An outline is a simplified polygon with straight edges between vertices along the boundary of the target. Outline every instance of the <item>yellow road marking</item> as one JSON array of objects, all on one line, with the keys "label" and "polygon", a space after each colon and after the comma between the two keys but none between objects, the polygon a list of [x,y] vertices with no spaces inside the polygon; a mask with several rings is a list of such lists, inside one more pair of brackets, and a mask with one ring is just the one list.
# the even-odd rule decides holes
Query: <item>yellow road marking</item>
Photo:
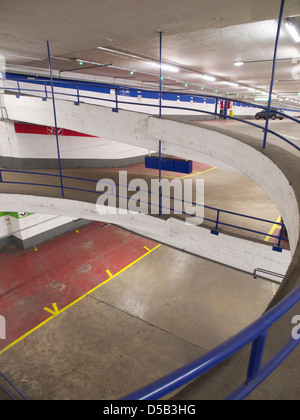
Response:
[{"label": "yellow road marking", "polygon": [[269,232],[267,237],[266,236],[265,240],[267,243],[270,239],[270,236],[269,235],[273,235],[273,234],[276,229],[276,228],[280,228],[280,226],[276,223],[279,223],[281,220],[281,216],[279,216],[275,223]]},{"label": "yellow road marking", "polygon": [[215,167],[211,167],[213,168],[210,168],[206,170],[188,175],[180,177],[178,178],[181,179],[187,178],[189,177],[199,175],[213,170],[217,168]]},{"label": "yellow road marking", "polygon": [[56,303],[51,304],[53,305],[54,310],[50,309],[47,307],[44,308],[44,310],[52,314],[52,315],[56,315],[60,313],[60,311],[59,311]]},{"label": "yellow road marking", "polygon": [[[269,232],[267,237],[265,239],[266,243],[267,242],[269,241],[271,237],[268,235],[273,235],[273,234],[276,229],[276,228],[280,228],[282,227],[277,224],[278,223],[281,221],[281,216],[279,216],[275,223]],[[275,296],[277,292],[276,289],[276,285],[273,281],[272,283],[273,291],[273,295]]]},{"label": "yellow road marking", "polygon": [[[188,175],[182,176],[173,176],[163,175],[162,178],[181,179],[182,179],[198,175],[211,171],[217,168],[218,167],[213,167],[206,170],[198,172],[194,172]],[[144,176],[142,175],[149,176],[153,176],[158,177],[160,176],[156,173],[143,173],[131,172],[127,172],[131,175],[139,175]]]},{"label": "yellow road marking", "polygon": [[74,305],[79,302],[90,294],[104,285],[131,267],[157,249],[162,245],[160,244],[155,247],[125,267],[117,273],[108,278],[107,280],[100,284],[83,295],[59,311],[56,304],[53,304],[54,311],[48,308],[43,308],[53,314],[53,315],[29,331],[17,339],[6,347],[0,351],[0,356],[9,349],[40,328],[50,321],[58,315],[62,313]]},{"label": "yellow road marking", "polygon": [[108,270],[106,270],[106,272],[109,276],[110,278],[113,277],[112,273]]},{"label": "yellow road marking", "polygon": [[151,251],[148,247],[144,246],[144,247],[148,252],[152,252]]}]

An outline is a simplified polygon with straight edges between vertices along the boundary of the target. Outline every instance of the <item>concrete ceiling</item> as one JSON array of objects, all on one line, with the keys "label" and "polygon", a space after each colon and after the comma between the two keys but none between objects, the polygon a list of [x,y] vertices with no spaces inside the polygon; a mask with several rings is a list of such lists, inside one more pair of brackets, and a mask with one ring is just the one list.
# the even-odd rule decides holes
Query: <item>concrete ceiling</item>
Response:
[{"label": "concrete ceiling", "polygon": [[[163,86],[169,89],[213,93],[217,90],[221,93],[250,98],[257,94],[247,89],[254,88],[264,92],[269,90],[277,26],[281,0],[230,0],[226,2],[218,0],[0,0],[0,53],[5,57],[8,69],[36,74],[48,70],[46,40],[50,41],[53,68],[60,77],[75,77],[148,87],[157,87],[159,82],[159,68],[155,64],[159,57],[159,31],[163,32],[163,59],[165,63],[173,63],[179,68],[179,72],[163,71]],[[275,87],[275,92],[279,97],[300,100],[300,43],[294,42],[283,25],[279,45]],[[300,0],[286,0],[284,17],[297,17],[295,22],[300,22]],[[216,79],[215,83],[204,80],[202,75],[213,75]],[[235,61],[245,61],[242,67],[233,66]],[[228,82],[238,83],[239,87],[229,86]],[[100,50],[97,46],[115,51]],[[84,60],[82,66],[76,59]]]}]

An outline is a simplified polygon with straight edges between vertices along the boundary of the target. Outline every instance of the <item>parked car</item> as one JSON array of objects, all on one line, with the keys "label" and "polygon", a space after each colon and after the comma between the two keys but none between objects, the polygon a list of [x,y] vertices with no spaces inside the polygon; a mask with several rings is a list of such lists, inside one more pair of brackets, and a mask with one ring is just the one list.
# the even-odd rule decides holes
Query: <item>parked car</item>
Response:
[{"label": "parked car", "polygon": [[[270,119],[274,120],[277,118],[279,118],[281,120],[284,118],[283,115],[277,113],[280,112],[284,112],[280,109],[271,109],[270,112]],[[255,116],[255,117],[257,120],[262,119],[266,119],[267,117],[267,110],[265,110],[258,112]]]}]

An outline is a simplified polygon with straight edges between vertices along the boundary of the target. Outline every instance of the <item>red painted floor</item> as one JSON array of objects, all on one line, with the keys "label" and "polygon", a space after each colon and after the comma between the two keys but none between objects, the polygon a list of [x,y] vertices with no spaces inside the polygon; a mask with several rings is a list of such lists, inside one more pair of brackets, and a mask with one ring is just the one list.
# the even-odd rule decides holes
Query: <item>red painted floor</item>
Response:
[{"label": "red painted floor", "polygon": [[75,231],[71,232],[38,247],[37,251],[32,250],[24,251],[13,248],[9,248],[0,252],[0,266],[1,270],[0,291],[0,315],[4,316],[6,321],[6,340],[0,340],[0,351],[51,316],[44,308],[53,309],[52,303],[56,303],[59,311],[109,278],[106,269],[115,274],[146,253],[145,246],[152,250],[157,244],[149,239],[143,238],[111,225],[106,226],[102,223],[93,223]]}]

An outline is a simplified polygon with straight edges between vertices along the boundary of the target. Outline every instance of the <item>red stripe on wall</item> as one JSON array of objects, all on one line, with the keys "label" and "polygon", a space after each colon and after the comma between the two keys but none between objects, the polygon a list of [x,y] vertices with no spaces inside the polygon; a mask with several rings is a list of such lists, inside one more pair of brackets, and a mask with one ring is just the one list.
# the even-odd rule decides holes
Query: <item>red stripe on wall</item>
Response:
[{"label": "red stripe on wall", "polygon": [[[50,135],[55,135],[55,127],[52,127],[37,125],[22,123],[14,123],[15,131],[16,133],[25,134],[29,134]],[[95,136],[88,135],[83,133],[79,133],[74,131],[60,128],[58,128],[58,134],[61,136],[83,137],[91,137],[95,138]]]}]

